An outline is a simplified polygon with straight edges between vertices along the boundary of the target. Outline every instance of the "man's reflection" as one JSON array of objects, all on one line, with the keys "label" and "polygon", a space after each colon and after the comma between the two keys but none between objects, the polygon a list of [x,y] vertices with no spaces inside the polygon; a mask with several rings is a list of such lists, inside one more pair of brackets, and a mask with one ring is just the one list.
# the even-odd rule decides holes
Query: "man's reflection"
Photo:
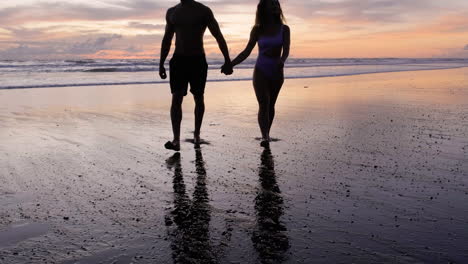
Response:
[{"label": "man's reflection", "polygon": [[201,150],[197,148],[195,163],[197,179],[195,189],[193,195],[193,200],[190,200],[187,194],[182,171],[180,153],[176,153],[166,161],[168,168],[174,171],[173,185],[174,191],[174,208],[170,214],[171,216],[166,217],[166,225],[173,226],[171,218],[176,225],[169,231],[172,241],[171,246],[174,263],[217,263],[210,241],[209,233],[210,215],[209,198],[206,186],[206,171]]},{"label": "man's reflection", "polygon": [[273,158],[270,150],[266,149],[262,152],[261,159],[261,164],[259,168],[259,177],[260,187],[255,200],[255,208],[257,216],[257,224],[256,229],[253,233],[252,238],[253,244],[259,255],[262,263],[277,263],[285,260],[285,254],[289,248],[289,241],[286,232],[286,227],[281,223],[280,219],[283,214],[283,200],[281,196],[281,192],[277,183],[276,178]]}]

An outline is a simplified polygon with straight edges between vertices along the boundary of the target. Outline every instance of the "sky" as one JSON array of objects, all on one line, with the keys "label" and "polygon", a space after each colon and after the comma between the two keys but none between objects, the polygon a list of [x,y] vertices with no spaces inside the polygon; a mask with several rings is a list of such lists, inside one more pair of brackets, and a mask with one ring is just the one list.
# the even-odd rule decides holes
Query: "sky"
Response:
[{"label": "sky", "polygon": [[[291,29],[291,56],[298,58],[336,58],[415,57],[419,58],[438,57],[468,58],[468,0],[280,0],[287,22]],[[159,57],[161,40],[164,33],[166,9],[180,2],[175,0],[17,0],[0,2],[0,59],[65,59],[84,58],[147,59]],[[257,0],[199,0],[212,9],[227,41],[232,58],[245,48],[255,17]],[[205,38],[206,53],[211,57],[221,57],[218,47],[213,37],[207,31]]]}]

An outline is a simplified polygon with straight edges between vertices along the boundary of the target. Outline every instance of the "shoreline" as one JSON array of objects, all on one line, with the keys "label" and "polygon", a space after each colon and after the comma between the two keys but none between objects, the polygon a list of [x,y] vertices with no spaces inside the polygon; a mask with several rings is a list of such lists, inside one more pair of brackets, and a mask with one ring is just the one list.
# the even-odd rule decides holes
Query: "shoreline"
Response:
[{"label": "shoreline", "polygon": [[[137,85],[160,84],[169,84],[168,79],[163,81],[156,81],[134,82],[124,82],[95,83],[73,84],[49,84],[39,85],[17,86],[9,86],[1,87],[0,85],[0,90],[16,90],[31,89],[54,88],[84,87],[95,86],[116,86]],[[452,70],[459,69],[468,68],[468,66],[458,66],[456,67],[448,67],[425,69],[398,70],[394,70],[374,72],[353,73],[347,74],[342,74],[332,75],[332,74],[312,76],[285,76],[285,80],[302,79],[308,79],[331,78],[338,77],[357,76],[361,75],[382,74],[388,73],[409,72],[429,71],[448,70]],[[228,82],[248,81],[252,81],[251,77],[247,78],[218,79],[211,80],[207,79],[207,83]],[[100,74],[95,72],[89,74]],[[157,76],[157,72],[154,72],[154,75]],[[321,67],[327,67],[326,65]]]}]

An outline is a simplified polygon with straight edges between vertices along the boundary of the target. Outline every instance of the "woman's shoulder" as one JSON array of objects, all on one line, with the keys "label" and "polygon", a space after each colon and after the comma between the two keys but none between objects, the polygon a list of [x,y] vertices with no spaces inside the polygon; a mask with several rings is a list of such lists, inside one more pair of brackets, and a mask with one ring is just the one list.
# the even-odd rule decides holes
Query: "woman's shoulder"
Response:
[{"label": "woman's shoulder", "polygon": [[251,34],[252,35],[258,36],[260,31],[259,29],[259,25],[255,25],[252,27]]},{"label": "woman's shoulder", "polygon": [[283,30],[286,31],[290,32],[288,31],[290,31],[290,27],[288,25],[284,24],[281,26],[283,26]]}]

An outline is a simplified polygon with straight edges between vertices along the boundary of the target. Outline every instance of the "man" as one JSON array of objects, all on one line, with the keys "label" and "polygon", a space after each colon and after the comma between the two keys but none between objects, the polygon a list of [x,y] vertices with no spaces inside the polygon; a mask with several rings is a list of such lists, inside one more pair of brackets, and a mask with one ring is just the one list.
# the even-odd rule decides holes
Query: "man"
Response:
[{"label": "man", "polygon": [[159,74],[162,79],[167,79],[164,63],[169,53],[173,36],[176,35],[176,46],[173,57],[170,62],[170,84],[172,96],[171,115],[171,119],[174,138],[165,144],[165,148],[180,151],[180,128],[182,117],[182,104],[184,96],[187,95],[188,84],[190,83],[190,92],[193,94],[195,102],[195,124],[194,139],[195,147],[198,148],[200,143],[200,131],[205,110],[204,101],[204,91],[206,82],[208,65],[207,64],[203,44],[203,36],[207,27],[215,38],[224,57],[225,63],[221,71],[227,75],[232,74],[232,68],[227,45],[216,20],[211,10],[206,6],[193,0],[181,0],[181,3],[169,9],[166,15],[166,25],[165,34],[162,41],[159,69]]}]

